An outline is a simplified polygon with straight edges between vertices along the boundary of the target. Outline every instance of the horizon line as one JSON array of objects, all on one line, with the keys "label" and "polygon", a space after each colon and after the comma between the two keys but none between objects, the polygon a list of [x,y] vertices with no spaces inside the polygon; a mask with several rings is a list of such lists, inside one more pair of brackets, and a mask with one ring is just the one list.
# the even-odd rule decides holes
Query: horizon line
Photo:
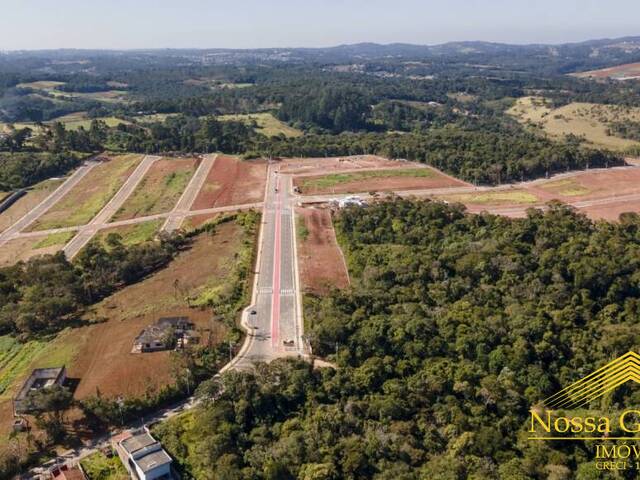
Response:
[{"label": "horizon line", "polygon": [[399,46],[406,46],[424,48],[430,48],[454,44],[469,43],[524,47],[531,46],[554,46],[577,45],[586,43],[608,41],[618,41],[628,39],[640,39],[640,33],[633,35],[626,35],[619,37],[586,38],[582,40],[550,43],[544,42],[528,42],[520,43],[516,41],[509,42],[486,40],[453,40],[437,43],[427,43],[395,42],[383,43],[371,41],[363,41],[351,43],[343,43],[321,46],[281,46],[259,47],[217,47],[213,46],[203,47],[172,47],[168,46],[150,47],[127,47],[123,48],[105,47],[86,48],[70,47],[38,48],[6,49],[0,49],[3,54],[11,53],[68,51],[89,52],[93,51],[104,52],[168,51],[210,51],[214,50],[237,51],[299,50],[324,50],[367,45],[382,47]]}]

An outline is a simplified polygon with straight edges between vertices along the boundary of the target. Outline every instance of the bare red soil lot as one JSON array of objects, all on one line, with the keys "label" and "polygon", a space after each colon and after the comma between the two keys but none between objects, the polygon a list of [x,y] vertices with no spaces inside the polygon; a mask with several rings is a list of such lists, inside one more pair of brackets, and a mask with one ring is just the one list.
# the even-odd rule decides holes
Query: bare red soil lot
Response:
[{"label": "bare red soil lot", "polygon": [[298,247],[298,255],[302,285],[305,290],[318,294],[326,293],[332,288],[346,288],[349,284],[349,278],[344,259],[336,239],[330,209],[312,208],[297,208],[296,212],[298,216],[297,221],[304,224],[308,232],[305,239],[299,238]]},{"label": "bare red soil lot", "polygon": [[463,201],[470,212],[477,213],[485,210],[490,212],[513,217],[524,217],[527,208],[542,206],[547,202],[555,199],[574,206],[589,217],[595,220],[602,219],[613,221],[618,220],[620,214],[626,212],[640,212],[640,168],[614,168],[612,169],[601,169],[558,175],[548,180],[541,180],[525,183],[515,189],[534,196],[537,200],[528,204],[504,202],[479,204],[472,201]]},{"label": "bare red soil lot", "polygon": [[210,171],[204,184],[190,210],[198,210],[219,207],[259,202],[263,200],[267,169],[267,162],[260,160],[243,161],[235,157],[224,155],[219,155]]},{"label": "bare red soil lot", "polygon": [[[543,188],[547,185],[553,185],[553,183],[565,179],[570,179],[580,188],[585,190],[582,195],[572,195],[571,198],[592,199],[624,195],[635,193],[640,193],[640,168],[614,168],[610,169],[602,169],[587,171],[564,177],[559,176],[544,182],[537,183],[539,187]],[[558,192],[555,198],[563,198],[562,192]]]}]

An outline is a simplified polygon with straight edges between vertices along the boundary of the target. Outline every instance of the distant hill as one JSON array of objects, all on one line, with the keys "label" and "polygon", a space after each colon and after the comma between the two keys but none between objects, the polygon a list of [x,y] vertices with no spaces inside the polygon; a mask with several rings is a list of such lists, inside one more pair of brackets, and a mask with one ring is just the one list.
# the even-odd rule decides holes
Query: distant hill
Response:
[{"label": "distant hill", "polygon": [[196,64],[225,65],[288,63],[344,64],[379,62],[401,62],[406,61],[441,62],[452,65],[465,64],[488,66],[492,68],[563,74],[599,69],[621,64],[640,62],[640,36],[611,39],[598,39],[575,43],[553,44],[530,44],[522,45],[475,41],[452,42],[436,45],[418,45],[402,43],[383,44],[363,43],[320,48],[200,49],[171,49],[115,51],[111,50],[77,50],[73,49],[57,50],[8,52],[0,53],[0,69],[9,64],[15,67],[16,63],[30,69],[37,67],[54,71],[71,71],[89,68],[83,61],[94,59],[108,60],[113,65],[134,67],[152,64]]}]

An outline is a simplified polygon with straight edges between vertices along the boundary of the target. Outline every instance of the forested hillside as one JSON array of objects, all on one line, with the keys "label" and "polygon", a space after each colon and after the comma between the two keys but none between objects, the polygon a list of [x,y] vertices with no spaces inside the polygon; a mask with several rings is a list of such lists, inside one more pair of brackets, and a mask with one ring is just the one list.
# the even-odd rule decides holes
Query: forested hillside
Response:
[{"label": "forested hillside", "polygon": [[[525,439],[529,407],[620,354],[638,348],[640,296],[640,216],[625,213],[618,224],[596,223],[558,203],[545,212],[531,211],[525,220],[466,214],[461,206],[424,201],[394,200],[365,208],[347,208],[337,216],[338,235],[345,249],[353,284],[351,290],[320,298],[307,296],[305,313],[314,352],[335,362],[337,368],[314,370],[304,362],[281,361],[259,368],[256,374],[230,373],[201,387],[203,398],[220,397],[185,417],[159,426],[156,432],[187,473],[197,478],[232,479],[530,479],[565,478],[588,479],[601,478],[591,464],[591,446],[576,442],[532,443]],[[623,386],[601,400],[612,409],[624,400],[637,401],[638,391]]]},{"label": "forested hillside", "polygon": [[[368,153],[425,162],[472,183],[495,184],[532,179],[567,170],[622,165],[624,155],[637,155],[637,147],[611,154],[581,134],[553,136],[527,122],[520,123],[507,113],[518,98],[536,95],[554,109],[577,101],[626,108],[640,105],[640,83],[580,78],[563,74],[573,70],[635,60],[638,53],[630,53],[613,41],[559,46],[552,55],[548,46],[515,46],[479,43],[450,44],[436,47],[359,45],[307,51],[293,49],[285,60],[269,50],[200,52],[176,51],[174,57],[158,52],[41,52],[3,57],[0,66],[0,122],[0,174],[5,190],[28,185],[41,176],[30,171],[36,153],[82,152],[89,154],[104,150],[150,153],[203,153],[219,151],[253,157],[342,155]],[[636,130],[618,118],[604,125],[609,135],[619,138],[636,139]],[[267,136],[251,118],[257,114],[265,115],[284,127]],[[59,175],[71,167],[47,156],[46,164],[57,163]],[[12,167],[22,162],[21,152],[30,154],[24,172]],[[604,45],[612,44],[594,60],[587,53]],[[296,135],[286,135],[287,130],[295,129]]]}]

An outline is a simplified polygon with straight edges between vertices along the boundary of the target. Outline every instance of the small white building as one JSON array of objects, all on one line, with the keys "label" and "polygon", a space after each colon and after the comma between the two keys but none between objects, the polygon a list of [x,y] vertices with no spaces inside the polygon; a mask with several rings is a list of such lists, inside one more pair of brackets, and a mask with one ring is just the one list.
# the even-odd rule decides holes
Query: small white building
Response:
[{"label": "small white building", "polygon": [[141,480],[170,479],[173,478],[171,471],[172,459],[162,447],[161,443],[156,440],[146,431],[133,435],[118,442],[118,451],[123,462],[133,478]]},{"label": "small white building", "polygon": [[361,197],[357,196],[350,196],[342,199],[338,201],[339,208],[345,208],[345,207],[353,205],[358,206],[364,206],[365,204],[364,200]]}]

